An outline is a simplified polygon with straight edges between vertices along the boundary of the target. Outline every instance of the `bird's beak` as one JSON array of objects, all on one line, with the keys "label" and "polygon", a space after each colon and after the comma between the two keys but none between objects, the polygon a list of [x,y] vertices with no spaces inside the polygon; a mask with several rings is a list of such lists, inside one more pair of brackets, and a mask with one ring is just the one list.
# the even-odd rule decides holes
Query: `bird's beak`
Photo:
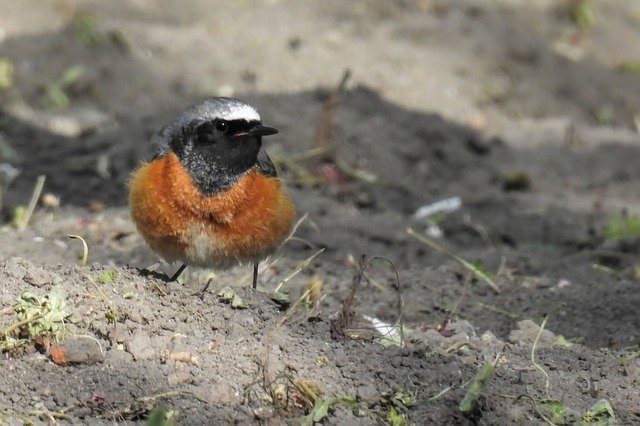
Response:
[{"label": "bird's beak", "polygon": [[277,129],[270,127],[264,126],[259,124],[252,128],[248,133],[251,136],[264,136],[273,135],[279,133]]}]

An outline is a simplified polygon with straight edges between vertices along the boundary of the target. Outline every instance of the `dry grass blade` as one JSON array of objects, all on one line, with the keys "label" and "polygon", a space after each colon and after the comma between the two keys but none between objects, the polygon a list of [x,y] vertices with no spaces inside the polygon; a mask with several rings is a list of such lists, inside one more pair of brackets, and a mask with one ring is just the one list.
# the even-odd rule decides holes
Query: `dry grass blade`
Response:
[{"label": "dry grass blade", "polygon": [[28,207],[24,216],[18,225],[18,231],[23,232],[26,228],[34,211],[41,193],[43,189],[46,178],[44,175],[40,175],[37,179]]},{"label": "dry grass blade", "polygon": [[329,95],[325,101],[320,117],[318,118],[310,149],[300,153],[292,155],[287,158],[274,156],[275,163],[288,169],[294,176],[296,182],[305,185],[312,185],[332,182],[336,184],[343,183],[344,178],[348,177],[370,183],[379,183],[378,177],[372,173],[352,167],[337,158],[337,146],[332,139],[332,135],[334,124],[334,117],[351,74],[347,68],[344,72],[339,84]]},{"label": "dry grass blade", "polygon": [[456,255],[441,245],[433,241],[432,240],[417,233],[409,227],[406,232],[409,235],[428,246],[440,252],[445,254],[455,260],[474,274],[486,282],[496,293],[500,293],[500,290],[497,284],[486,274],[481,270],[469,262]]},{"label": "dry grass blade", "polygon": [[374,174],[368,171],[360,169],[354,168],[342,161],[336,159],[336,164],[341,171],[348,176],[354,179],[360,180],[368,183],[375,184],[380,183],[380,179]]},{"label": "dry grass blade", "polygon": [[503,397],[517,400],[525,398],[531,401],[537,414],[543,419],[545,423],[551,426],[555,426],[558,425],[546,416],[544,414],[540,409],[539,402],[540,402],[533,397],[527,394],[523,394],[518,396],[510,395],[503,395]]},{"label": "dry grass blade", "polygon": [[9,326],[4,330],[0,333],[2,335],[7,336],[16,330],[23,326],[35,321],[37,321],[45,317],[41,314],[37,314],[33,316],[19,322],[11,325]]},{"label": "dry grass blade", "polygon": [[465,297],[469,287],[473,273],[470,272],[465,279],[463,286],[462,293],[450,311],[449,316],[453,316],[456,312],[460,306],[464,297]]},{"label": "dry grass blade", "polygon": [[283,245],[287,243],[286,242],[290,240],[297,231],[301,224],[308,219],[308,212],[303,215],[303,216],[299,218],[293,227],[289,235],[283,244]]},{"label": "dry grass blade", "polygon": [[343,300],[341,310],[336,319],[331,322],[331,335],[334,340],[342,340],[346,335],[346,331],[353,323],[355,315],[353,307],[355,303],[356,296],[361,286],[367,264],[365,256],[362,256],[358,264],[357,272],[353,279],[351,290]]},{"label": "dry grass blade", "polygon": [[293,272],[286,277],[279,283],[274,292],[279,292],[283,285],[295,276],[305,268],[318,256],[325,251],[325,248],[322,248],[306,259],[299,264]]},{"label": "dry grass blade", "polygon": [[[303,222],[308,221],[308,213],[306,213],[298,219],[286,240],[282,243],[281,247],[288,243],[290,241],[298,241],[313,249],[317,248],[317,245],[305,239],[294,236],[300,226]],[[268,269],[274,266],[279,260],[281,256],[279,256],[269,262],[269,264],[263,269]],[[309,222],[313,225],[317,227],[313,222]]]},{"label": "dry grass blade", "polygon": [[365,315],[361,317],[370,322],[373,327],[383,337],[378,342],[386,341],[387,343],[403,347],[405,344],[405,328],[403,322],[403,316],[404,300],[398,271],[394,263],[389,258],[382,256],[373,256],[368,259],[363,255],[356,264],[354,260],[352,265],[356,267],[356,272],[353,279],[351,288],[349,292],[344,298],[340,310],[335,319],[331,321],[330,329],[331,335],[334,340],[341,340],[348,336],[355,338],[353,325],[356,321],[356,313],[354,307],[356,303],[357,296],[362,286],[363,281],[372,286],[372,281],[365,273],[374,260],[382,260],[388,263],[391,267],[395,276],[397,288],[397,298],[398,318],[394,325],[388,324],[376,318]]},{"label": "dry grass blade", "polygon": [[398,318],[396,328],[399,332],[401,346],[404,347],[405,345],[405,341],[404,337],[405,331],[403,323],[403,316],[404,300],[400,281],[399,274],[395,265],[389,258],[381,256],[374,256],[367,262],[367,266],[373,260],[379,259],[387,262],[391,267],[395,275],[397,288],[397,296]]},{"label": "dry grass blade", "polygon": [[545,390],[547,394],[550,386],[550,378],[548,374],[535,360],[535,350],[544,329],[549,318],[549,315],[547,314],[544,319],[539,329],[535,339],[533,343],[530,356],[532,365],[545,376]]},{"label": "dry grass blade", "polygon": [[307,298],[309,297],[311,290],[307,289],[288,309],[284,316],[279,320],[273,328],[264,338],[262,342],[262,348],[258,354],[257,362],[262,376],[261,380],[255,382],[249,385],[245,388],[245,392],[256,383],[262,383],[262,387],[268,394],[272,396],[274,402],[278,402],[278,398],[273,395],[274,390],[271,385],[275,383],[276,377],[271,373],[270,366],[270,347],[276,334],[287,321],[289,321],[293,314],[303,302]]},{"label": "dry grass blade", "polygon": [[448,386],[433,396],[427,399],[427,402],[431,402],[435,401],[453,389],[455,388],[452,386]]},{"label": "dry grass blade", "polygon": [[73,239],[78,239],[81,241],[83,248],[83,253],[81,257],[81,266],[85,266],[87,263],[89,250],[86,242],[81,236],[75,235],[68,235],[68,238]]},{"label": "dry grass blade", "polygon": [[320,147],[314,148],[298,153],[292,155],[287,158],[287,161],[296,163],[305,161],[321,157],[327,154],[328,151],[326,147]]},{"label": "dry grass blade", "polygon": [[28,413],[32,416],[43,417],[47,417],[49,425],[56,425],[60,424],[55,420],[57,419],[71,421],[73,420],[73,417],[67,414],[60,412],[51,412],[45,409],[41,410],[33,410]]}]

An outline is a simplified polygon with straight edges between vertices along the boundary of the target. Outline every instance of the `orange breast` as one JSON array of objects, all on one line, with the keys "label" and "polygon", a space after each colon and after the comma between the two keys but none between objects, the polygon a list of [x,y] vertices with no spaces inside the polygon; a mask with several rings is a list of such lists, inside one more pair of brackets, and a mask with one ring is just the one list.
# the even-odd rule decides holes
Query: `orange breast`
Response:
[{"label": "orange breast", "polygon": [[207,267],[228,267],[234,264],[257,260],[273,252],[280,246],[291,230],[295,215],[293,203],[282,187],[280,179],[265,176],[256,170],[249,171],[230,189],[209,197],[201,194],[175,154],[171,153],[142,166],[133,174],[130,186],[130,206],[133,219],[140,232],[153,250],[169,261],[177,260],[192,265]]}]

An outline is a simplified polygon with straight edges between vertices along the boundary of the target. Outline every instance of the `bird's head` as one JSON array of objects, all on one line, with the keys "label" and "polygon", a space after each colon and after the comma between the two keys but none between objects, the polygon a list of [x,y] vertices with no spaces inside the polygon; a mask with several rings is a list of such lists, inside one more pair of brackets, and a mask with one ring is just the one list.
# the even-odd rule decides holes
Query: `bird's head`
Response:
[{"label": "bird's head", "polygon": [[262,137],[279,133],[275,128],[263,126],[259,115],[253,107],[237,99],[219,97],[208,99],[201,104],[188,108],[177,120],[163,128],[159,133],[156,141],[160,148],[160,155],[174,152],[200,189],[208,196],[229,187],[256,164],[262,141]]}]

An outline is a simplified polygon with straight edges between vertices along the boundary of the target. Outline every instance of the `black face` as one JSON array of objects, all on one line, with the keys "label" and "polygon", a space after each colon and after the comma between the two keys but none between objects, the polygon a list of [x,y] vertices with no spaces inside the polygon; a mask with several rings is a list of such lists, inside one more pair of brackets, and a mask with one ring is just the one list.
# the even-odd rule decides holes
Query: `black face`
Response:
[{"label": "black face", "polygon": [[202,192],[208,196],[230,187],[247,171],[251,169],[256,163],[263,136],[277,133],[276,129],[263,126],[257,121],[214,119],[216,120],[204,122],[200,121],[192,123],[182,130],[182,134],[171,141],[171,149],[175,152]]}]

